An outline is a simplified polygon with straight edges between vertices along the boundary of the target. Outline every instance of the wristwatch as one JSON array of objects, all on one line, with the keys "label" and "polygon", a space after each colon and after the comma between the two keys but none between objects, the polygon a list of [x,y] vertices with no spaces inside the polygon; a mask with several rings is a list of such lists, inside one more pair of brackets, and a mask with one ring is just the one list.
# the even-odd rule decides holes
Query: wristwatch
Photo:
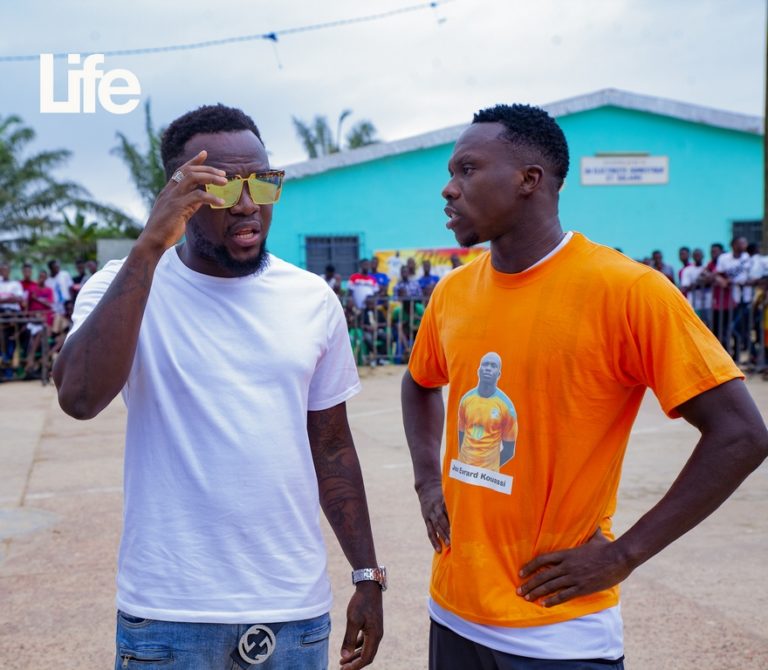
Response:
[{"label": "wristwatch", "polygon": [[379,566],[375,568],[366,568],[354,570],[352,572],[352,581],[354,585],[362,581],[374,581],[378,583],[382,591],[387,590],[387,574],[385,566]]}]

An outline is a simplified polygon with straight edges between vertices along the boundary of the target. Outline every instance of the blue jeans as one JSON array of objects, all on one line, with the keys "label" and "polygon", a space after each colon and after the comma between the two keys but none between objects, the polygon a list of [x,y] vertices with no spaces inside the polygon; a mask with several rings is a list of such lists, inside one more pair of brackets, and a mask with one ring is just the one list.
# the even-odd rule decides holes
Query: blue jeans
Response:
[{"label": "blue jeans", "polygon": [[327,670],[329,638],[331,626],[329,614],[301,621],[258,624],[220,624],[171,622],[133,617],[118,610],[117,619],[115,670],[237,670],[241,669],[266,670]]}]

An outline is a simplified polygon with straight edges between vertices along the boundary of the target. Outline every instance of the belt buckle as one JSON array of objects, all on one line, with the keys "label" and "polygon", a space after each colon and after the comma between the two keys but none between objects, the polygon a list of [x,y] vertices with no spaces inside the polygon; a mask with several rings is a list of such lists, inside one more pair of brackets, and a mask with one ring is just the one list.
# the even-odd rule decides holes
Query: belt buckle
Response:
[{"label": "belt buckle", "polygon": [[246,630],[239,640],[236,650],[232,652],[231,656],[241,667],[246,668],[266,662],[273,653],[276,647],[276,638],[275,634],[269,626],[262,624],[255,624]]}]

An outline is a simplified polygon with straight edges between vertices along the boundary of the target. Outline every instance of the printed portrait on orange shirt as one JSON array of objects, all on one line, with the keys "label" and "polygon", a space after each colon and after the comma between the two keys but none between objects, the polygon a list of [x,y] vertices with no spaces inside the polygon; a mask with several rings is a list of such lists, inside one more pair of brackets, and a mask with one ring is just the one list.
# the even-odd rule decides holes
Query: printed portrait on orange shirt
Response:
[{"label": "printed portrait on orange shirt", "polygon": [[458,413],[458,432],[459,460],[469,465],[498,472],[501,467],[514,457],[516,440],[518,432],[518,421],[513,403],[498,386],[502,368],[502,360],[496,352],[487,352],[481,359],[478,371],[478,385],[466,393],[460,401]]}]

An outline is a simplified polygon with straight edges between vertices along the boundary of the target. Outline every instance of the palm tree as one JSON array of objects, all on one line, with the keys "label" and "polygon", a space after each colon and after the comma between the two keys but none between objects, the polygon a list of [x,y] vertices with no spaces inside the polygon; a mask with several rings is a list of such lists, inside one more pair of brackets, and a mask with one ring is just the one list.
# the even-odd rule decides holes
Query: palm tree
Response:
[{"label": "palm tree", "polygon": [[347,142],[347,148],[353,149],[377,143],[379,141],[374,137],[377,131],[372,123],[367,120],[363,120],[356,123],[346,136]]},{"label": "palm tree", "polygon": [[[341,132],[343,121],[352,114],[352,110],[347,109],[342,111],[338,118],[335,139],[326,116],[316,115],[311,123],[306,123],[296,117],[292,117],[296,132],[307,154],[310,159],[337,153],[341,150]],[[374,138],[376,131],[372,123],[366,119],[357,123],[346,137],[347,141],[347,149],[356,148],[377,142]]]},{"label": "palm tree", "polygon": [[5,117],[0,116],[0,255],[11,258],[21,254],[38,240],[55,234],[62,225],[65,211],[78,210],[96,216],[113,230],[119,228],[129,231],[135,228],[135,222],[116,208],[93,201],[87,190],[75,182],[58,180],[53,173],[64,166],[71,155],[71,151],[60,149],[29,153],[28,148],[35,138],[35,132],[31,127],[25,126],[19,116],[12,115]]},{"label": "palm tree", "polygon": [[160,150],[163,128],[155,132],[152,120],[150,101],[145,102],[145,130],[148,149],[144,152],[121,132],[116,133],[119,143],[111,152],[121,158],[128,168],[132,180],[149,211],[152,207],[159,192],[165,185],[167,181],[163,167]]},{"label": "palm tree", "polygon": [[45,233],[55,227],[60,209],[72,204],[74,200],[87,198],[87,192],[80,185],[67,181],[58,181],[52,173],[69,159],[71,152],[64,149],[45,151],[27,155],[27,147],[35,138],[35,130],[24,125],[19,115],[0,117],[0,253],[10,256],[14,248],[21,246],[32,237]]}]

